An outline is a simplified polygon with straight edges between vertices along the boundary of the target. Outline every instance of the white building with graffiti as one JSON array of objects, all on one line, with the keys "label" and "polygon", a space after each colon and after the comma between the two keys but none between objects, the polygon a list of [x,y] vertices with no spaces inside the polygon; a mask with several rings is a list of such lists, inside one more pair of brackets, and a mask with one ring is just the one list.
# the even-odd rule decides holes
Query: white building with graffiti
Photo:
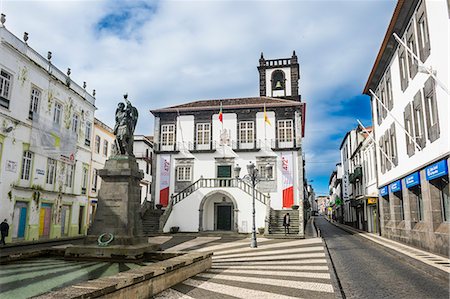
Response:
[{"label": "white building with graffiti", "polygon": [[10,225],[10,232],[6,242],[55,238],[85,234],[88,199],[89,166],[91,158],[91,141],[95,107],[95,98],[70,79],[70,68],[65,74],[52,64],[50,51],[45,59],[27,44],[28,37],[26,33],[22,41],[10,32],[1,23],[0,28],[0,167],[0,219],[6,219]]},{"label": "white building with graffiti", "polygon": [[207,231],[232,231],[246,234],[252,230],[252,186],[245,178],[248,164],[253,163],[259,172],[260,181],[256,186],[255,195],[256,227],[268,233],[278,233],[279,219],[289,211],[295,224],[294,232],[303,235],[303,192],[304,186],[302,149],[305,115],[305,106],[298,93],[299,67],[295,51],[291,58],[265,60],[261,54],[260,64],[258,68],[260,77],[260,97],[221,99],[197,101],[151,111],[155,118],[154,146],[153,197],[156,204],[164,207],[165,211],[160,222],[162,230],[166,232],[173,228],[188,232]]}]

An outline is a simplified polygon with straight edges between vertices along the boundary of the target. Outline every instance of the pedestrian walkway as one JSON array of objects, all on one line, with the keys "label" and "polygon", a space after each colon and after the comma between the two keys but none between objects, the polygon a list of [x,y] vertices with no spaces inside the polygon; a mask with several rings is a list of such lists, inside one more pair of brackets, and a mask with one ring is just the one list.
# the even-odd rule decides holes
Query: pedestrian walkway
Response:
[{"label": "pedestrian walkway", "polygon": [[435,268],[450,274],[450,258],[446,258],[436,254],[413,247],[404,244],[378,235],[373,233],[370,233],[342,224],[336,222],[327,218],[326,219],[336,226],[349,232],[353,234],[358,235],[390,249],[398,252],[416,260],[424,263]]},{"label": "pedestrian walkway", "polygon": [[[220,238],[198,237],[176,245],[168,249],[178,249],[184,251],[214,251],[212,268],[164,291],[155,297],[159,299],[168,298],[231,298],[279,298],[335,298],[335,292],[323,244],[321,238],[288,240],[258,238],[258,248],[250,248],[250,238],[231,241]],[[155,239],[149,238],[149,242],[162,241]]]}]

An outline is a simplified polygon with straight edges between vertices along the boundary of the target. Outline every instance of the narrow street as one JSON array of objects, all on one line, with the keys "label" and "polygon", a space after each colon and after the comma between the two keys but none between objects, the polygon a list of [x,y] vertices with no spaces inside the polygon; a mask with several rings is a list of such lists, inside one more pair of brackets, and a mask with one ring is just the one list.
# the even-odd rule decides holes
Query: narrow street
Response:
[{"label": "narrow street", "polygon": [[333,262],[344,293],[346,298],[449,298],[449,286],[448,282],[440,280],[414,267],[398,257],[391,254],[379,245],[372,242],[346,232],[330,223],[322,217],[317,217],[315,222],[327,244]]}]

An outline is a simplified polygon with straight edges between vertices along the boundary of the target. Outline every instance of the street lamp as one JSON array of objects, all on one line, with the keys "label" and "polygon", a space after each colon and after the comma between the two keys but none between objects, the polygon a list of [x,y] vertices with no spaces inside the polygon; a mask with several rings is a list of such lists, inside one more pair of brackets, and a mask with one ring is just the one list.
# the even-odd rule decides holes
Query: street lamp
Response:
[{"label": "street lamp", "polygon": [[[256,224],[255,213],[256,215],[255,206],[255,190],[256,184],[260,182],[263,179],[259,175],[259,171],[251,161],[247,166],[247,170],[248,174],[241,179],[250,183],[251,183],[252,189],[252,231],[251,248],[257,248],[256,229]],[[266,174],[266,179],[271,178],[272,176],[272,167],[269,163],[265,166]],[[241,168],[238,163],[234,169],[235,176],[238,180]]]}]

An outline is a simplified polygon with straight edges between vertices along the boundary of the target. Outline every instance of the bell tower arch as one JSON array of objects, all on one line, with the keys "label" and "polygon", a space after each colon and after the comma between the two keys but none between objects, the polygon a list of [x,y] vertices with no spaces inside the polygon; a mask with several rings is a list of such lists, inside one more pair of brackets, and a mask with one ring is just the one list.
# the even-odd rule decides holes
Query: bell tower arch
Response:
[{"label": "bell tower arch", "polygon": [[292,56],[293,57],[289,58],[272,59],[266,60],[261,52],[261,55],[258,68],[260,80],[260,96],[275,97],[280,97],[292,100],[300,101],[299,88],[299,79],[300,79],[298,58],[294,50]]}]

